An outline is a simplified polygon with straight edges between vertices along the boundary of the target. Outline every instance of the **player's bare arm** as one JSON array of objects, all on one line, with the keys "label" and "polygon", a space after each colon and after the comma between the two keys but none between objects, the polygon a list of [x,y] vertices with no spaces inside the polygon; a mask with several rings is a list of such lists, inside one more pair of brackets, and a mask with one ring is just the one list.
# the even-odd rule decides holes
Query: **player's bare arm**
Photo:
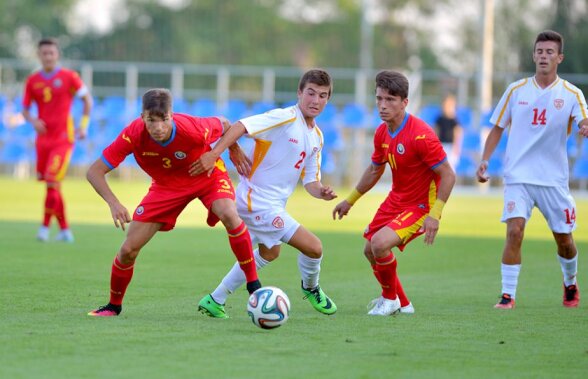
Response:
[{"label": "player's bare arm", "polygon": [[433,170],[436,174],[440,176],[439,191],[438,189],[437,199],[430,211],[429,215],[424,220],[422,229],[425,233],[424,240],[425,244],[429,245],[433,244],[435,238],[439,228],[439,221],[444,204],[446,203],[456,182],[456,176],[448,161],[447,160]]},{"label": "player's bare arm", "polygon": [[114,194],[108,184],[105,175],[111,170],[101,159],[97,159],[88,170],[86,177],[87,179],[95,190],[106,202],[109,206],[115,227],[120,228],[125,232],[125,223],[131,223],[131,217],[128,211],[120,202]]},{"label": "player's bare arm", "polygon": [[354,189],[351,195],[337,205],[332,212],[333,220],[340,219],[347,215],[357,199],[370,190],[378,182],[385,170],[386,164],[379,165],[371,164],[365,171],[360,180]]},{"label": "player's bare arm", "polygon": [[87,130],[89,125],[89,121],[90,115],[93,105],[93,100],[91,94],[88,92],[81,97],[83,104],[82,118],[81,118],[78,129],[77,134],[78,139],[82,140],[86,138],[87,134]]},{"label": "player's bare arm", "polygon": [[488,181],[489,177],[486,172],[488,167],[488,161],[496,148],[502,136],[504,129],[496,125],[491,129],[486,140],[482,156],[482,159],[480,163],[476,173],[477,179],[480,183],[484,183]]},{"label": "player's bare arm", "polygon": [[220,139],[212,150],[204,154],[195,162],[190,165],[189,174],[193,176],[206,172],[210,175],[211,174],[217,160],[225,149],[234,144],[240,137],[246,133],[245,127],[241,122],[237,122],[228,128]]},{"label": "player's bare arm", "polygon": [[30,112],[29,108],[25,108],[22,112],[23,116],[27,122],[29,122],[33,127],[38,134],[45,134],[46,132],[46,125],[44,121],[42,119],[33,117]]},{"label": "player's bare arm", "polygon": [[337,195],[333,189],[329,186],[323,186],[321,182],[316,181],[306,184],[305,187],[306,191],[311,195],[316,198],[326,200],[331,200],[336,199]]},{"label": "player's bare arm", "polygon": [[579,126],[579,134],[583,136],[584,137],[588,137],[588,118],[587,118],[580,121]]},{"label": "player's bare arm", "polygon": [[240,145],[236,141],[233,145],[229,146],[229,157],[232,162],[240,175],[247,176],[249,175],[251,171],[252,163],[248,156],[242,149]]}]

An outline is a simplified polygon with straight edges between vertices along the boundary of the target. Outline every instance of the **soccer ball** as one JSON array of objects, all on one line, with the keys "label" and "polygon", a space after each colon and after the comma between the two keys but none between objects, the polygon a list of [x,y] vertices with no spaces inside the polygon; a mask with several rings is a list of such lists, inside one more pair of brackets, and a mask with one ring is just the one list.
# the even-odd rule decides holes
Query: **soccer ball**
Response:
[{"label": "soccer ball", "polygon": [[290,309],[290,301],[286,294],[280,289],[276,287],[269,286],[260,288],[250,295],[247,306],[248,313],[251,318],[253,323],[257,326],[264,329],[273,329],[281,326],[288,320]]}]

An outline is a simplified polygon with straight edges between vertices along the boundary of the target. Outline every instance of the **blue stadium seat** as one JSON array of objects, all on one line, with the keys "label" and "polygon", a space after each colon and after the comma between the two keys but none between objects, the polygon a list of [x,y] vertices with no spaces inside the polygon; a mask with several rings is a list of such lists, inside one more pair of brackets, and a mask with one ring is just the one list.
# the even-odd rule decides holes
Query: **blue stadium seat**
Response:
[{"label": "blue stadium seat", "polygon": [[455,171],[456,171],[457,176],[462,177],[467,177],[474,178],[477,168],[477,164],[471,156],[462,154],[460,158]]},{"label": "blue stadium seat", "polygon": [[252,105],[251,112],[253,114],[261,114],[266,112],[272,109],[276,108],[276,104],[271,102],[267,102],[259,101],[261,102],[256,102]]},{"label": "blue stadium seat", "polygon": [[501,177],[503,174],[503,160],[501,155],[497,155],[495,154],[490,158],[488,167],[487,171],[490,176],[495,177]]},{"label": "blue stadium seat", "polygon": [[0,152],[0,162],[2,163],[13,164],[29,160],[32,162],[33,156],[33,152],[29,148],[28,143],[25,139],[19,138],[15,138],[3,146]]},{"label": "blue stadium seat", "polygon": [[217,115],[217,109],[215,100],[210,99],[202,98],[204,99],[199,99],[195,101],[193,105],[192,110],[194,116],[203,117],[209,117]]},{"label": "blue stadium seat", "polygon": [[465,130],[470,129],[471,129],[472,123],[472,112],[470,108],[468,107],[457,107],[456,117],[459,123]]},{"label": "blue stadium seat", "polygon": [[82,166],[91,164],[94,160],[98,158],[94,153],[92,149],[90,141],[88,139],[76,142],[71,158],[71,164],[74,166]]},{"label": "blue stadium seat", "polygon": [[469,131],[465,131],[462,142],[462,153],[472,153],[476,154],[480,152],[481,148],[481,141],[480,134],[477,132]]},{"label": "blue stadium seat", "polygon": [[418,113],[418,117],[425,121],[429,126],[434,127],[437,118],[441,113],[441,109],[439,105],[427,105],[423,107],[422,107]]},{"label": "blue stadium seat", "polygon": [[189,114],[191,110],[191,104],[187,101],[183,99],[179,98],[173,100],[173,111],[179,113],[185,113]]},{"label": "blue stadium seat", "polygon": [[580,158],[582,159],[578,159],[574,165],[572,172],[572,175],[574,179],[579,179],[584,180],[588,179],[588,158]]},{"label": "blue stadium seat", "polygon": [[342,121],[343,127],[350,128],[363,128],[368,126],[368,113],[367,109],[363,106],[359,104],[351,103],[344,106],[342,116]]},{"label": "blue stadium seat", "polygon": [[247,105],[244,100],[238,99],[230,99],[227,103],[226,108],[220,113],[223,115],[232,123],[237,121],[242,118],[246,117],[247,111]]}]

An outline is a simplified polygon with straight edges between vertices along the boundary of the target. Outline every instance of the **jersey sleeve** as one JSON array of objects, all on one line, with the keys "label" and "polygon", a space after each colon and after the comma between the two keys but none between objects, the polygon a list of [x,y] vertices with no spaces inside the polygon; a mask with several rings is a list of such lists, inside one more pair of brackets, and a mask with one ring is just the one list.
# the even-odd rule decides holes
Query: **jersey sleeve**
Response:
[{"label": "jersey sleeve", "polygon": [[304,170],[302,176],[302,181],[303,185],[314,182],[321,182],[321,172],[320,170],[322,162],[322,150],[324,143],[322,132],[315,126],[315,130],[319,139],[319,144],[320,148],[305,158],[305,163]]},{"label": "jersey sleeve", "polygon": [[204,144],[209,145],[217,141],[223,134],[224,129],[222,124],[219,118],[215,117],[204,117],[202,118],[194,117],[195,122],[197,129],[202,137]]},{"label": "jersey sleeve", "polygon": [[291,123],[296,120],[296,110],[291,106],[290,108],[280,109],[275,109],[263,114],[254,115],[240,120],[240,121],[245,127],[249,135],[255,138],[264,139],[267,135],[277,128]]},{"label": "jersey sleeve", "polygon": [[[571,116],[575,121],[578,125],[583,119],[588,119],[588,109],[587,105],[586,100],[582,91],[575,87],[571,86],[572,88],[571,92],[574,94],[577,101],[573,103],[572,109]],[[568,86],[567,82],[563,85]]]},{"label": "jersey sleeve", "polygon": [[30,108],[32,104],[32,81],[30,76],[27,80],[25,85],[23,98],[22,103],[23,107],[26,109]]},{"label": "jersey sleeve", "polygon": [[417,150],[417,152],[423,162],[429,167],[433,169],[442,163],[447,160],[447,156],[439,139],[432,128],[425,125],[423,128],[424,133],[419,132],[419,133],[415,138],[415,143]]},{"label": "jersey sleeve", "polygon": [[386,163],[387,161],[386,153],[387,149],[387,146],[385,146],[385,133],[386,131],[384,127],[380,126],[376,131],[374,135],[374,151],[371,158],[373,164],[378,165],[378,166]]},{"label": "jersey sleeve", "polygon": [[122,130],[121,132],[111,144],[104,149],[101,158],[102,160],[111,170],[119,166],[122,161],[130,154],[133,152],[133,144],[139,141],[133,141],[135,137],[132,132],[131,125]]},{"label": "jersey sleeve", "polygon": [[525,84],[527,79],[522,80],[511,84],[503,94],[499,102],[495,108],[490,119],[490,123],[493,125],[496,125],[502,128],[506,127],[510,124],[511,120],[511,114],[512,104],[511,106],[514,91]]},{"label": "jersey sleeve", "polygon": [[73,71],[69,71],[70,85],[70,89],[71,93],[76,95],[77,96],[81,96],[85,95],[86,92],[87,94],[87,89],[77,72]]}]

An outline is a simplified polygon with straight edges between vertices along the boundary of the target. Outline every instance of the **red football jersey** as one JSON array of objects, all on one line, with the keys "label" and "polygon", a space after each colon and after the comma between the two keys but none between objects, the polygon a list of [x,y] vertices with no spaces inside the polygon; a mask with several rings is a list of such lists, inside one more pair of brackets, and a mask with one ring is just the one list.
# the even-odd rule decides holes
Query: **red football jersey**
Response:
[{"label": "red football jersey", "polygon": [[[138,164],[152,179],[154,184],[176,188],[180,190],[195,183],[199,180],[199,176],[190,176],[188,172],[190,164],[196,161],[202,154],[211,150],[210,144],[216,141],[223,134],[223,125],[217,117],[199,118],[184,114],[174,113],[172,123],[173,127],[170,139],[164,143],[157,142],[149,134],[142,119],[138,118],[131,122],[108,147],[103,150],[102,161],[112,169],[118,166],[129,154],[133,154]],[[223,162],[219,159],[216,166],[225,171]],[[208,175],[204,173],[200,175]]]},{"label": "red football jersey", "polygon": [[447,159],[446,155],[440,142],[433,129],[420,119],[407,113],[401,125],[394,133],[390,132],[386,124],[382,123],[376,130],[374,138],[374,146],[375,150],[372,156],[372,162],[377,165],[388,163],[392,171],[392,189],[389,195],[395,207],[402,209],[413,206],[429,210],[429,207],[436,198],[440,177],[434,173],[433,169]]},{"label": "red football jersey", "polygon": [[83,86],[83,82],[76,72],[63,68],[56,68],[53,72],[48,74],[41,70],[29,76],[26,82],[23,100],[23,106],[29,109],[33,101],[37,104],[38,112],[38,117],[45,122],[47,130],[46,134],[38,135],[38,139],[46,139],[56,143],[65,141],[73,143],[74,139],[74,130],[73,119],[70,113],[72,103],[75,95],[79,89]]}]

